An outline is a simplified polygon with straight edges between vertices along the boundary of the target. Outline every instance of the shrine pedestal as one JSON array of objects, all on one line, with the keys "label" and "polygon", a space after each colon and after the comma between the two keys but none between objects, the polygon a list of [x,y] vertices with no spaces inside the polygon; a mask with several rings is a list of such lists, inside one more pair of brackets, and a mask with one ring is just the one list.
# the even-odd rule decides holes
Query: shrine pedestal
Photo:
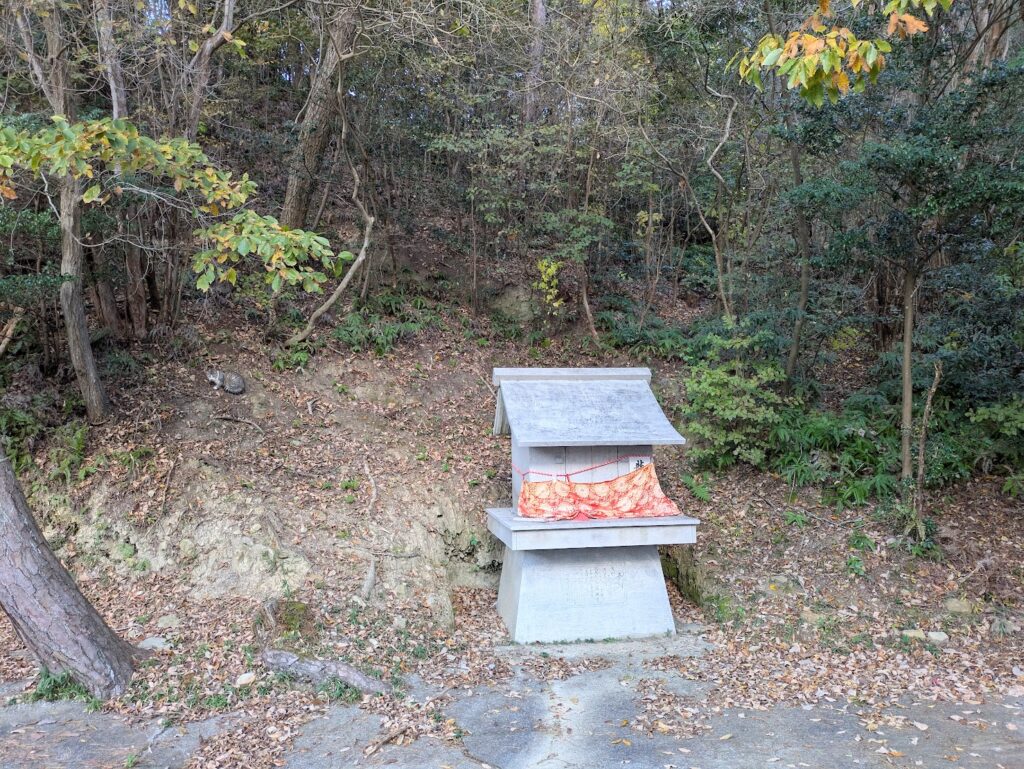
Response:
[{"label": "shrine pedestal", "polygon": [[497,607],[515,643],[596,640],[673,634],[675,630],[657,545],[695,543],[698,520],[685,516],[638,519],[572,521],[544,521],[517,517],[511,508],[488,509],[488,529],[506,545]]}]

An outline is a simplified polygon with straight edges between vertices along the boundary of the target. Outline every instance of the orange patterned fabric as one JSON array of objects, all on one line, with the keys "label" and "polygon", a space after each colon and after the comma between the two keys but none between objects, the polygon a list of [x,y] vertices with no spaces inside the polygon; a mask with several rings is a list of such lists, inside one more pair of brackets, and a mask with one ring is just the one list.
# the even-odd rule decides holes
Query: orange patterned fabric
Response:
[{"label": "orange patterned fabric", "polygon": [[609,481],[594,483],[581,483],[559,480],[539,482],[523,481],[517,513],[522,517],[550,520],[572,520],[656,517],[680,515],[680,509],[661,490],[653,464],[648,464],[631,472]]}]

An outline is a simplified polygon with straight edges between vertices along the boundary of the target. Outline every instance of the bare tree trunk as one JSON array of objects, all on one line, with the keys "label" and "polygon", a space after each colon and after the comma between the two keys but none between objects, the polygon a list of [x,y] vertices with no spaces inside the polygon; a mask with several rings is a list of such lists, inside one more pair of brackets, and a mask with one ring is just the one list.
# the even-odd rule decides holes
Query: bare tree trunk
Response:
[{"label": "bare tree trunk", "polygon": [[471,207],[470,214],[471,247],[472,269],[471,302],[471,307],[475,313],[479,310],[478,264],[479,262],[479,253],[476,220],[476,214],[475,197],[473,197],[470,203]]},{"label": "bare tree trunk", "polygon": [[96,31],[102,67],[109,86],[112,106],[112,115],[114,119],[124,118],[128,115],[126,90],[121,62],[114,36],[114,17],[109,0],[94,0]]},{"label": "bare tree trunk", "polygon": [[917,478],[914,491],[914,502],[915,512],[918,517],[922,515],[924,503],[923,491],[924,487],[926,464],[925,457],[928,427],[932,411],[933,399],[940,383],[942,372],[942,362],[935,362],[933,382],[927,393],[919,438],[917,464]]},{"label": "bare tree trunk", "polygon": [[[805,322],[809,292],[811,248],[811,227],[803,209],[798,205],[795,212],[795,234],[801,261],[799,295],[797,305],[797,314],[785,370],[786,380],[785,385],[787,392],[791,386],[799,355],[802,333]],[[795,186],[800,186],[803,182],[800,153],[800,149],[795,142],[790,142],[790,156]],[[791,128],[791,118],[786,117],[787,128]]]},{"label": "bare tree trunk", "polygon": [[342,131],[339,141],[353,181],[351,200],[361,214],[364,224],[362,244],[354,260],[341,281],[334,291],[311,315],[304,328],[291,336],[285,343],[290,347],[302,343],[311,335],[319,318],[329,311],[344,293],[351,281],[365,261],[370,247],[375,218],[368,210],[360,195],[361,179],[358,170],[347,149],[348,124],[346,120],[343,105],[339,105],[342,119]]},{"label": "bare tree trunk", "polygon": [[338,164],[341,150],[340,143],[336,146],[328,168],[328,178],[324,184],[318,208],[310,225],[310,229],[315,230],[317,229],[322,218],[331,193],[334,172]]},{"label": "bare tree trunk", "polygon": [[691,190],[698,215],[704,227],[711,239],[715,258],[717,291],[723,314],[728,324],[731,325],[735,319],[733,309],[725,283],[726,279],[727,265],[724,251],[727,246],[722,246],[725,239],[723,230],[725,225],[719,222],[717,230],[712,228],[704,214],[696,194]]},{"label": "bare tree trunk", "polygon": [[581,303],[587,323],[589,331],[595,343],[600,345],[600,337],[597,331],[594,319],[589,302],[589,292],[588,290],[589,278],[585,262],[581,264],[582,277],[581,286]]},{"label": "bare tree trunk", "polygon": [[108,417],[111,407],[98,372],[91,347],[85,310],[82,286],[83,264],[83,249],[81,239],[81,198],[79,182],[67,176],[61,183],[60,200],[60,222],[62,255],[61,273],[64,280],[60,288],[60,300],[65,323],[69,352],[90,422],[102,422]]},{"label": "bare tree trunk", "polygon": [[904,274],[903,299],[902,382],[901,437],[901,480],[907,485],[913,478],[912,443],[913,399],[912,357],[914,318],[914,300],[917,284],[917,272],[912,269],[907,269]]},{"label": "bare tree trunk", "polygon": [[328,37],[321,52],[321,62],[313,79],[295,150],[291,159],[286,192],[281,214],[281,224],[293,228],[304,228],[317,174],[330,139],[329,126],[338,109],[335,82],[342,61],[350,57],[355,33],[355,19],[351,13],[344,11],[329,22]]},{"label": "bare tree trunk", "polygon": [[[109,414],[110,406],[96,367],[89,339],[83,293],[83,247],[81,239],[81,184],[69,176],[60,181],[61,274],[65,279],[60,288],[60,297],[70,355],[90,421],[95,422],[103,421]],[[23,8],[17,13],[16,20],[23,43],[22,53],[27,60],[34,80],[45,96],[53,112],[64,116],[70,121],[75,120],[75,102],[68,62],[68,47],[64,34],[62,15],[63,6],[57,4],[42,19],[46,45],[46,58],[35,51],[35,36],[29,11]]]},{"label": "bare tree trunk", "polygon": [[208,95],[208,89],[212,73],[212,57],[219,48],[232,39],[234,28],[234,13],[237,0],[224,0],[221,10],[221,24],[199,47],[183,73],[189,82],[184,90],[189,94],[189,102],[187,120],[185,128],[185,136],[190,141],[195,141],[201,119],[202,110]]},{"label": "bare tree trunk", "polygon": [[[129,117],[127,95],[121,61],[114,36],[114,16],[110,6],[110,0],[95,0],[95,19],[101,63],[109,86],[113,118],[120,119]],[[134,339],[144,339],[147,332],[147,316],[145,274],[139,247],[129,241],[125,252],[126,284],[126,309]],[[134,218],[134,210],[118,211],[122,233],[126,232],[129,226],[127,222]]]},{"label": "bare tree trunk", "polygon": [[33,517],[6,455],[0,452],[0,606],[11,621],[18,635],[44,668],[56,673],[66,672],[86,687],[93,696],[105,699],[125,692],[133,673],[133,649],[113,632],[79,590],[72,578],[49,548]]},{"label": "bare tree trunk", "polygon": [[88,258],[90,271],[94,286],[94,301],[99,310],[104,325],[116,338],[122,338],[124,334],[124,325],[117,304],[116,298],[111,283],[103,273],[103,266],[101,260],[96,258],[94,254],[90,253]]},{"label": "bare tree trunk", "polygon": [[126,289],[126,307],[131,324],[132,332],[135,339],[141,340],[145,338],[147,333],[148,313],[146,277],[140,248],[135,244],[130,242],[126,245],[125,262],[127,282]]},{"label": "bare tree trunk", "polygon": [[536,120],[538,104],[538,90],[540,83],[544,49],[544,33],[547,15],[545,0],[530,0],[530,23],[532,34],[532,39],[529,53],[530,65],[525,84],[525,91],[523,117],[525,126],[531,124]]}]

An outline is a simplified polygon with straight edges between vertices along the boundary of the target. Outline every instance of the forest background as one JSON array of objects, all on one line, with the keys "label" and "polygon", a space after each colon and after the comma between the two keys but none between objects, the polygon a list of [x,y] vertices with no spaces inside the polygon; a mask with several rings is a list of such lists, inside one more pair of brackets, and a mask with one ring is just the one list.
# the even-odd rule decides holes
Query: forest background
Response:
[{"label": "forest background", "polygon": [[90,427],[117,417],[108,392],[130,379],[154,344],[169,357],[190,356],[189,314],[230,315],[263,332],[268,369],[306,369],[328,342],[385,356],[439,321],[438,307],[460,307],[468,329],[483,317],[497,336],[525,345],[539,363],[555,341],[675,366],[687,396],[672,413],[692,442],[688,485],[700,494],[701,472],[743,463],[774,473],[793,487],[815,486],[840,510],[877,501],[916,555],[935,549],[928,493],[976,475],[995,475],[1008,497],[1024,495],[1024,181],[1019,168],[1024,132],[1023,7],[1015,0],[874,3],[534,1],[412,2],[109,0],[78,3],[29,0],[4,3],[0,148],[0,432],[15,472],[31,478],[34,450],[47,439],[75,466]]}]

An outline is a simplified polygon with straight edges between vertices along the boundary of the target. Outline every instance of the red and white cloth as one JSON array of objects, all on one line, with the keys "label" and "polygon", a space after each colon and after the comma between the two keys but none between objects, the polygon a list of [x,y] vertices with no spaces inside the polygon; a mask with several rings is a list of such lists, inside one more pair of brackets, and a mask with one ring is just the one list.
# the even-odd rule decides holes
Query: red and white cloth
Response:
[{"label": "red and white cloth", "polygon": [[660,485],[652,462],[610,481],[583,483],[570,480],[532,481],[523,480],[518,507],[519,515],[527,518],[556,520],[616,519],[673,516],[682,514],[677,505],[665,495]]}]

